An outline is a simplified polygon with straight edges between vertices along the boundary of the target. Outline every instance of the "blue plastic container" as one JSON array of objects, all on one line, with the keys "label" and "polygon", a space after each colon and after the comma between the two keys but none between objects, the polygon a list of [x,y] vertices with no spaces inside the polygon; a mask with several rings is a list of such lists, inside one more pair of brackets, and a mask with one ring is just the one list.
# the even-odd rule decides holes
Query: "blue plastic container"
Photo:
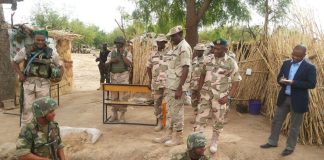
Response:
[{"label": "blue plastic container", "polygon": [[261,114],[260,113],[261,108],[261,104],[260,100],[249,100],[249,113],[255,115]]}]

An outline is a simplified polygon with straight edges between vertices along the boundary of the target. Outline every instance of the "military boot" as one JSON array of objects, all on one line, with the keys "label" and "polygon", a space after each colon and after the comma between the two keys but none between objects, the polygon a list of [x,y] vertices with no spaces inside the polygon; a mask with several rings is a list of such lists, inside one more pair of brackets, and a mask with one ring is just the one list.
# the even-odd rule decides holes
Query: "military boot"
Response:
[{"label": "military boot", "polygon": [[163,137],[155,138],[154,137],[153,142],[158,143],[164,143],[172,138],[172,129],[167,129],[162,136]]},{"label": "military boot", "polygon": [[162,130],[163,128],[162,119],[158,119],[158,124],[157,125],[154,129],[155,132],[158,132]]},{"label": "military boot", "polygon": [[113,111],[113,115],[112,116],[109,120],[109,122],[117,121],[118,119],[118,115],[117,111]]},{"label": "military boot", "polygon": [[126,122],[125,117],[125,112],[121,112],[120,118],[120,122],[123,123],[125,123]]},{"label": "military boot", "polygon": [[218,144],[218,134],[215,132],[213,132],[211,142],[210,148],[210,152],[213,154],[217,152],[218,146],[217,142]]},{"label": "military boot", "polygon": [[183,133],[181,130],[180,132],[176,132],[172,137],[172,139],[167,141],[163,144],[166,144],[164,145],[170,147],[183,144],[184,143],[183,140]]},{"label": "military boot", "polygon": [[196,111],[194,111],[194,113],[193,117],[190,122],[191,124],[195,124],[197,115],[199,113]]}]

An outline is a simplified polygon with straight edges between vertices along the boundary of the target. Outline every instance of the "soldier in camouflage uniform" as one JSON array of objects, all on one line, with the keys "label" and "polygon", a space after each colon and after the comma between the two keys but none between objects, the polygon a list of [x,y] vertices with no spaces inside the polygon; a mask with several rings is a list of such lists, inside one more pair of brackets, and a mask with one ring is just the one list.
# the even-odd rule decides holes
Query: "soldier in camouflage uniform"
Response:
[{"label": "soldier in camouflage uniform", "polygon": [[178,154],[173,155],[171,159],[172,160],[209,160],[210,158],[204,155],[205,147],[207,145],[207,141],[203,133],[201,132],[194,132],[188,136],[187,141],[187,148],[186,152]]},{"label": "soldier in camouflage uniform", "polygon": [[[122,37],[117,37],[114,42],[116,46],[116,49],[114,50],[108,55],[106,63],[110,67],[111,83],[114,84],[129,84],[129,71],[132,66],[132,53],[128,52],[125,48],[125,44],[126,42],[124,38]],[[111,122],[119,120],[118,119],[118,111],[121,112],[120,118],[120,122],[125,122],[125,113],[127,110],[127,105],[113,105],[112,108],[113,115],[110,119]],[[129,95],[128,93],[118,92],[111,92],[111,95],[112,101],[128,101]]]},{"label": "soldier in camouflage uniform", "polygon": [[52,99],[48,97],[44,97],[35,100],[32,105],[32,110],[34,117],[33,121],[22,127],[16,145],[16,154],[20,160],[26,160],[33,159],[46,160],[50,159],[55,160],[64,160],[65,158],[64,153],[63,146],[60,135],[60,130],[57,122],[54,121],[55,114],[54,110],[58,107],[57,103]]},{"label": "soldier in camouflage uniform", "polygon": [[[19,76],[19,80],[23,83],[23,87],[24,91],[23,96],[24,101],[23,106],[23,112],[21,121],[23,126],[28,123],[34,118],[31,112],[31,105],[34,100],[41,97],[49,96],[51,74],[56,73],[51,69],[53,65],[59,67],[62,73],[58,76],[61,77],[63,73],[63,67],[61,67],[59,57],[56,51],[46,45],[46,39],[49,33],[45,30],[37,30],[33,32],[34,40],[34,44],[21,49],[15,56],[12,63],[16,72]],[[19,64],[19,63],[25,62],[25,66],[23,71],[20,70]]]},{"label": "soldier in camouflage uniform", "polygon": [[[230,57],[225,53],[226,51],[227,41],[221,38],[215,41],[214,51],[214,55],[209,55],[204,58],[204,63],[202,73],[200,79],[198,91],[204,86],[208,90],[201,90],[201,102],[198,106],[198,114],[196,120],[195,130],[201,130],[201,127],[206,126],[209,114],[211,114],[213,119],[213,132],[210,149],[211,153],[215,153],[217,150],[217,145],[219,136],[223,128],[224,122],[224,116],[228,107],[228,103],[236,93],[241,77],[239,74],[237,64],[234,59]],[[231,81],[231,83],[228,82]]]},{"label": "soldier in camouflage uniform", "polygon": [[191,122],[192,124],[196,122],[195,121],[198,109],[197,108],[199,101],[199,94],[200,94],[197,90],[201,72],[203,64],[203,54],[206,49],[205,45],[201,43],[198,43],[194,48],[193,58],[192,65],[192,70],[191,77],[192,77],[190,85],[191,93],[191,104],[194,110],[194,117],[192,121]]},{"label": "soldier in camouflage uniform", "polygon": [[150,80],[150,84],[153,94],[154,101],[155,115],[156,116],[158,120],[158,125],[153,129],[156,131],[160,131],[163,129],[162,120],[162,102],[164,95],[166,76],[167,64],[166,59],[165,57],[167,52],[165,49],[165,45],[168,41],[166,36],[164,34],[160,34],[156,39],[158,50],[152,52],[151,56],[148,60],[147,65],[147,72]]},{"label": "soldier in camouflage uniform", "polygon": [[[191,71],[192,51],[190,46],[183,38],[183,30],[181,26],[177,26],[172,28],[168,34],[170,36],[172,44],[175,46],[170,50],[167,55],[168,61],[168,65],[166,85],[166,101],[168,110],[167,115],[167,122],[166,126],[167,128],[166,132],[162,137],[152,140],[157,143],[163,143],[167,146],[173,146],[183,144],[183,138],[184,116],[184,107],[185,97],[184,93],[189,90],[190,84],[191,75]],[[172,136],[173,131],[177,132]]]}]

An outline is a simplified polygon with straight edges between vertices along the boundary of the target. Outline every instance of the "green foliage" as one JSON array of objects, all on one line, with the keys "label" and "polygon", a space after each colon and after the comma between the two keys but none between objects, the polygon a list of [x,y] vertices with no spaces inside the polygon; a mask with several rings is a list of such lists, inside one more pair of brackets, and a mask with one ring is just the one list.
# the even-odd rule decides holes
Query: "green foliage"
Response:
[{"label": "green foliage", "polygon": [[[289,5],[292,3],[292,0],[278,0],[272,1],[270,0],[268,1],[269,5],[269,10],[270,12],[268,13],[270,18],[268,19],[273,22],[277,22],[281,19],[287,14]],[[265,16],[266,12],[265,5],[265,1],[267,0],[247,0],[247,2],[257,10],[260,15]]]},{"label": "green foliage", "polygon": [[226,39],[230,41],[251,41],[260,39],[259,34],[262,28],[260,27],[262,26],[250,26],[252,27],[244,26],[224,26],[214,29],[210,30],[206,30],[199,32],[199,41],[203,42],[204,41],[212,41],[216,39],[221,37]]},{"label": "green foliage", "polygon": [[[138,19],[145,23],[146,26],[153,26],[155,32],[162,33],[167,33],[170,28],[175,25],[184,25],[186,22],[186,0],[149,0],[151,1],[143,0],[133,0],[137,6],[135,10],[132,15],[134,19]],[[228,0],[224,1],[220,0],[212,0],[210,5],[208,9],[202,17],[200,25],[211,25],[216,24],[223,25],[228,22],[232,22],[251,19],[246,5],[239,0]],[[203,0],[195,1],[195,5],[196,11],[199,11],[204,1]]]}]

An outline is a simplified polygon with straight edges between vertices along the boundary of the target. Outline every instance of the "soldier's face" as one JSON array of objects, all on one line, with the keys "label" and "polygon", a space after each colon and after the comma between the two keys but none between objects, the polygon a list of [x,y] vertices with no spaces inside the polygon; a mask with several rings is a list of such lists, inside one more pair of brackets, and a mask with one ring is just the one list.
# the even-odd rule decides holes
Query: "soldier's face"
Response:
[{"label": "soldier's face", "polygon": [[43,35],[35,35],[34,40],[34,42],[38,49],[39,48],[44,48],[45,46],[45,36]]},{"label": "soldier's face", "polygon": [[182,34],[180,33],[175,33],[177,34],[170,35],[171,43],[174,45],[176,45],[180,43],[182,36]]},{"label": "soldier's face", "polygon": [[214,50],[214,54],[221,56],[221,55],[225,54],[226,50],[226,49],[227,48],[222,45],[215,45],[214,48],[213,52]]},{"label": "soldier's face", "polygon": [[165,47],[166,42],[164,41],[157,41],[158,50],[159,49],[164,49]]},{"label": "soldier's face", "polygon": [[202,57],[204,52],[203,50],[195,50],[195,52],[198,57]]},{"label": "soldier's face", "polygon": [[56,115],[54,111],[51,112],[50,112],[46,115],[46,119],[49,121],[54,121],[55,117],[55,115]]},{"label": "soldier's face", "polygon": [[120,49],[124,47],[124,44],[122,43],[115,43],[117,49]]},{"label": "soldier's face", "polygon": [[193,150],[197,155],[202,156],[203,156],[206,149],[205,147],[197,147],[199,148],[194,148]]}]

